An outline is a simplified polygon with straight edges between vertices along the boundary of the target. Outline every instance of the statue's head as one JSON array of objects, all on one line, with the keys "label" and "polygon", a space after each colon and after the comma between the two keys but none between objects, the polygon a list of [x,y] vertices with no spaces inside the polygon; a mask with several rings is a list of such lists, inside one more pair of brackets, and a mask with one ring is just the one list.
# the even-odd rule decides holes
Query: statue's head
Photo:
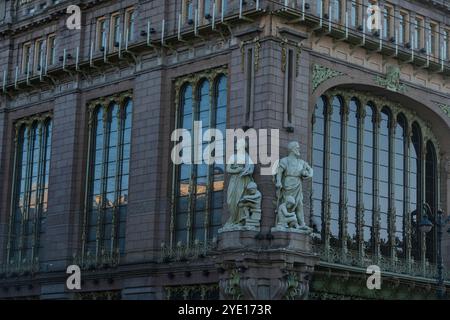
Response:
[{"label": "statue's head", "polygon": [[295,207],[296,203],[295,199],[291,196],[287,196],[286,199],[286,207],[289,209],[291,209]]},{"label": "statue's head", "polygon": [[289,153],[292,153],[297,156],[300,156],[300,146],[298,142],[296,141],[292,141],[288,143],[288,147]]},{"label": "statue's head", "polygon": [[257,186],[255,182],[250,182],[247,186],[246,188],[248,193],[253,194],[255,194],[257,190]]}]

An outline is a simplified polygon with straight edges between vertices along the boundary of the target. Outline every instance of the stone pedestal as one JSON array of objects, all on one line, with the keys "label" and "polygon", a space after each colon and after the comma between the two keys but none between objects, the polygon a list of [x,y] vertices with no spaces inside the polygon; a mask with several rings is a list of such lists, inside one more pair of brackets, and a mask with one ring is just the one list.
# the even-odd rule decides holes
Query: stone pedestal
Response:
[{"label": "stone pedestal", "polygon": [[219,282],[221,299],[244,299],[248,300],[259,299],[263,300],[282,299],[305,299],[309,291],[309,278],[319,257],[311,252],[310,236],[304,233],[280,232],[264,235],[256,231],[240,230],[219,233],[217,254],[215,254],[216,264],[219,270]]}]

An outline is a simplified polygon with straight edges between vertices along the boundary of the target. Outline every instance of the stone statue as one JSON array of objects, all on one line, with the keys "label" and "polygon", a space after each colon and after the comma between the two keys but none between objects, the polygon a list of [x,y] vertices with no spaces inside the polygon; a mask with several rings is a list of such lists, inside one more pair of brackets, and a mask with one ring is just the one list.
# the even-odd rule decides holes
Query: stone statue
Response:
[{"label": "stone statue", "polygon": [[308,163],[300,158],[300,146],[298,142],[293,141],[288,144],[289,155],[279,161],[275,176],[275,181],[277,192],[277,211],[281,203],[282,204],[289,205],[288,197],[292,197],[295,202],[295,213],[300,229],[305,230],[310,230],[310,228],[306,226],[304,217],[302,184],[303,180],[311,179],[313,176],[313,170]]},{"label": "stone statue", "polygon": [[297,205],[295,199],[291,196],[286,196],[286,202],[281,203],[278,208],[277,215],[277,226],[283,228],[293,228],[297,229],[300,228],[296,214],[296,209]]},{"label": "stone statue", "polygon": [[239,222],[243,225],[250,227],[259,227],[261,218],[261,194],[258,190],[255,182],[250,182],[247,186],[244,194],[241,198],[239,202],[240,215],[241,221]]},{"label": "stone statue", "polygon": [[226,171],[229,175],[229,182],[227,190],[227,201],[228,211],[230,212],[230,216],[226,226],[235,225],[240,225],[243,219],[242,215],[243,210],[238,206],[250,182],[254,182],[252,176],[254,169],[254,165],[250,157],[246,151],[246,144],[244,139],[239,139],[236,144],[237,146],[237,152],[227,161]]}]

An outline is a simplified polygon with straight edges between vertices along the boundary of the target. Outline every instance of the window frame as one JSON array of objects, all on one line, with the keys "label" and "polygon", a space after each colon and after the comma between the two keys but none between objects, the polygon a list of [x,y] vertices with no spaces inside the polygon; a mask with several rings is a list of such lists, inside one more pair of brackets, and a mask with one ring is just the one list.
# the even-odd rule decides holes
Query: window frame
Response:
[{"label": "window frame", "polygon": [[[397,167],[395,159],[396,151],[394,144],[396,139],[394,125],[401,114],[405,118],[407,127],[404,132],[403,140],[408,146],[402,145],[402,150],[412,150],[412,131],[415,124],[420,130],[418,137],[419,141],[416,160],[418,164],[415,174],[418,183],[416,191],[417,218],[415,227],[419,236],[418,222],[423,211],[419,203],[423,203],[428,181],[423,173],[425,163],[424,158],[426,153],[422,147],[430,142],[434,148],[436,154],[439,154],[439,143],[426,122],[403,106],[390,102],[384,99],[351,90],[332,89],[319,98],[324,100],[323,115],[324,123],[320,125],[321,130],[319,134],[324,136],[322,148],[324,162],[320,165],[321,158],[312,157],[313,166],[323,168],[323,175],[318,173],[322,180],[313,182],[321,188],[322,193],[313,188],[311,199],[311,219],[319,215],[322,235],[321,241],[315,240],[318,251],[322,253],[322,260],[327,261],[336,256],[350,256],[355,259],[374,259],[379,262],[386,261],[382,266],[393,273],[404,272],[410,274],[410,268],[436,263],[435,259],[431,261],[426,260],[427,251],[430,247],[436,250],[436,243],[425,243],[420,236],[415,239],[420,247],[420,253],[413,258],[411,241],[407,240],[408,231],[403,231],[403,245],[406,251],[404,260],[398,261],[397,242],[392,230],[397,234],[396,225],[397,216],[402,213],[396,212],[396,194],[403,194],[395,191],[396,182],[394,173]],[[331,129],[330,124],[332,120],[331,116],[336,110],[330,111],[331,103],[336,96],[342,97],[343,101],[341,105],[340,123],[342,135],[348,130],[348,105],[353,97],[359,101],[360,108],[357,116],[359,125],[365,122],[366,106],[370,107],[375,112],[372,116],[374,152],[371,164],[373,172],[372,183],[373,208],[369,213],[364,207],[365,200],[361,198],[357,206],[359,213],[357,220],[373,213],[372,238],[376,246],[371,249],[370,254],[364,250],[362,224],[357,227],[358,243],[358,251],[349,251],[339,232],[339,247],[333,247],[331,242],[329,221],[332,220],[329,194],[331,194],[330,159],[332,143],[330,136]],[[385,190],[389,203],[387,207],[387,218],[388,242],[392,249],[383,252],[389,256],[381,255],[379,244],[380,236],[376,230],[380,230],[380,226],[374,223],[380,218],[379,201],[381,188],[378,184],[380,180],[380,169],[375,169],[381,165],[380,158],[381,142],[379,137],[381,133],[380,128],[381,112],[388,107],[394,121],[385,128],[389,134],[389,148],[392,152],[388,154],[389,161],[388,170],[384,174],[390,177],[389,190]],[[347,224],[348,216],[347,206],[343,199],[347,199],[349,187],[347,180],[340,180],[339,231]],[[357,181],[358,195],[365,191],[360,187],[364,185],[365,175],[362,165],[367,161],[362,148],[365,141],[361,134],[362,127],[359,131],[358,160],[359,173]],[[411,185],[410,178],[404,175],[404,185],[402,190],[406,194],[402,200],[404,212],[411,212],[415,207],[411,207],[410,191]],[[433,181],[435,188],[436,204],[439,204],[440,192],[440,173],[438,169]],[[403,153],[403,174],[410,171],[411,151]],[[404,221],[400,226],[411,231],[414,226],[413,222],[408,219],[409,215],[403,214]],[[313,141],[317,135],[315,128],[316,111],[312,118]],[[346,152],[347,148],[341,145],[349,145],[348,138],[342,138],[340,150]],[[425,275],[429,270],[422,269],[413,271]],[[316,213],[317,206],[313,201],[320,201],[320,212]],[[347,168],[342,169],[341,163],[341,174],[348,174]],[[436,157],[435,167],[440,168],[439,159]],[[347,265],[347,260],[339,260],[340,264]],[[348,159],[348,153],[340,159]],[[312,144],[313,155],[316,145]],[[384,149],[388,145],[383,141]],[[317,193],[320,198],[313,197]],[[433,208],[435,214],[438,208]]]},{"label": "window frame", "polygon": [[38,73],[43,70],[46,58],[46,38],[40,38],[36,40],[35,39],[34,50],[33,69],[34,73]]},{"label": "window frame", "polygon": [[400,36],[398,41],[400,45],[405,45],[411,42],[410,37],[410,29],[409,18],[409,14],[407,11],[401,10],[399,12],[399,16],[402,17],[402,20],[399,19],[399,26],[398,30],[400,35],[400,22],[403,21],[402,28],[403,30],[402,35],[403,41],[400,41]]},{"label": "window frame", "polygon": [[[110,15],[109,33],[109,52],[114,52],[118,51],[122,41],[123,40],[121,24],[122,24],[122,16],[120,12],[115,12]],[[117,47],[116,43],[118,43]]]},{"label": "window frame", "polygon": [[27,42],[22,45],[22,73],[26,75],[30,73],[33,69],[32,62],[33,57],[32,48],[32,44],[31,42]]},{"label": "window frame", "polygon": [[424,47],[424,35],[425,37],[424,29],[424,25],[425,21],[423,17],[417,16],[416,16],[414,20],[413,27],[413,40],[414,38],[413,49],[421,51]]},{"label": "window frame", "polygon": [[47,36],[46,57],[46,67],[53,65],[56,63],[56,34],[51,34]]},{"label": "window frame", "polygon": [[183,0],[182,13],[183,23],[186,25],[192,25],[194,22],[195,17],[194,8],[194,0]]},{"label": "window frame", "polygon": [[[127,44],[135,40],[135,33],[134,35],[136,28],[136,11],[134,7],[130,7],[125,10],[124,28],[126,37]],[[131,24],[129,23],[132,22]]]},{"label": "window frame", "polygon": [[[177,202],[180,197],[178,192],[181,179],[180,176],[181,165],[172,165],[172,200],[169,230],[170,232],[170,248],[179,242],[187,246],[197,243],[206,247],[210,241],[214,241],[215,235],[211,233],[215,227],[210,220],[213,218],[213,213],[216,209],[210,207],[215,192],[222,193],[222,200],[221,211],[225,203],[224,196],[224,186],[222,183],[222,189],[218,191],[211,190],[211,187],[206,187],[205,199],[206,206],[203,212],[205,215],[204,221],[205,225],[203,230],[204,234],[203,239],[193,239],[196,231],[193,225],[195,210],[193,203],[196,193],[192,190],[197,190],[195,182],[197,165],[193,164],[189,165],[190,174],[189,185],[187,216],[187,221],[191,221],[186,228],[186,239],[179,239],[177,236],[177,228],[176,228],[178,216]],[[226,84],[226,94],[225,119],[228,118],[229,97],[228,80],[228,71],[224,68],[219,68],[208,71],[202,72],[186,77],[181,77],[176,80],[175,85],[175,90],[176,94],[175,101],[175,127],[179,129],[182,119],[183,94],[186,87],[191,85],[192,91],[192,125],[197,119],[200,106],[200,89],[202,84],[207,80],[209,84],[209,91],[208,95],[209,103],[209,122],[208,127],[211,128],[214,122],[217,126],[218,96],[218,85],[221,79],[225,78]],[[208,185],[217,182],[212,180],[215,175],[212,171],[214,165],[208,165],[206,180]]]},{"label": "window frame", "polygon": [[450,60],[450,29],[444,28],[443,29],[442,38],[443,50],[440,56],[441,56],[443,52],[443,57],[442,55],[441,60],[448,61]]},{"label": "window frame", "polygon": [[[383,10],[387,10],[385,15],[383,11],[383,35],[382,35],[385,40],[390,40],[393,35],[393,32],[395,24],[394,7],[390,5],[386,4],[384,4],[384,6]],[[385,30],[384,30],[385,25],[387,25],[389,29]],[[387,22],[385,22],[385,17],[389,18]]]},{"label": "window frame", "polygon": [[[104,97],[90,101],[88,105],[89,130],[88,139],[88,148],[84,197],[85,195],[82,229],[82,243],[80,255],[77,257],[77,261],[83,268],[90,267],[95,267],[102,264],[107,264],[113,266],[117,266],[125,244],[120,244],[120,228],[126,226],[126,222],[120,221],[120,209],[125,206],[128,211],[128,202],[124,205],[119,203],[118,198],[122,189],[122,180],[125,174],[129,182],[130,172],[129,168],[126,174],[122,171],[125,159],[123,150],[126,144],[132,145],[130,133],[130,142],[124,143],[124,132],[128,129],[124,126],[127,120],[126,116],[128,112],[127,108],[131,102],[131,126],[130,131],[132,130],[132,125],[134,109],[133,103],[134,103],[132,91],[127,91],[112,96]],[[109,145],[112,119],[108,118],[109,113],[114,106],[117,106],[119,113],[116,115],[117,119],[117,131],[118,139],[115,147],[117,150],[116,154],[114,202],[112,207],[108,207],[105,201],[100,200],[101,207],[94,209],[91,206],[92,195],[92,187],[95,182],[96,147],[97,137],[97,118],[99,110],[102,109],[102,121],[103,131],[101,144],[103,146],[101,150],[102,156],[100,165],[102,167],[100,179],[104,188],[107,187],[104,181],[108,178],[105,174],[108,164],[105,160],[110,150]],[[112,208],[111,236],[107,239],[104,235],[104,229],[107,224],[104,217],[107,209]],[[95,252],[89,251],[89,242],[93,242],[89,234],[89,229],[95,227],[96,229],[96,239]],[[103,188],[100,191],[100,199],[110,193],[112,193]],[[90,220],[94,211],[97,211],[97,218],[94,225]],[[105,243],[110,241],[110,248],[104,247]],[[132,153],[128,151],[130,158]],[[130,159],[127,159],[129,166]]]},{"label": "window frame", "polygon": [[[106,16],[103,16],[96,19],[96,46],[98,51],[100,51],[107,50],[108,40],[108,25],[107,21]],[[102,23],[103,25],[104,23],[103,28],[102,27]]]},{"label": "window frame", "polygon": [[[25,270],[35,274],[39,269],[39,257],[40,239],[44,222],[46,217],[48,205],[48,183],[50,172],[53,116],[51,111],[16,120],[14,127],[14,151],[11,187],[11,192],[8,227],[6,255],[6,271]],[[16,204],[20,201],[20,195],[23,192],[23,210],[20,222],[19,235],[16,234],[17,210],[21,207]],[[31,223],[33,232],[26,234],[25,229],[25,223]],[[35,156],[36,144],[39,140],[39,145],[36,172],[34,170],[36,162]],[[34,192],[35,210],[31,213],[31,199]],[[26,246],[27,241],[31,241],[31,248]],[[31,183],[36,177],[36,184]],[[21,157],[27,156],[26,161]],[[23,191],[21,185],[24,180]],[[35,136],[31,130],[35,130]]]}]

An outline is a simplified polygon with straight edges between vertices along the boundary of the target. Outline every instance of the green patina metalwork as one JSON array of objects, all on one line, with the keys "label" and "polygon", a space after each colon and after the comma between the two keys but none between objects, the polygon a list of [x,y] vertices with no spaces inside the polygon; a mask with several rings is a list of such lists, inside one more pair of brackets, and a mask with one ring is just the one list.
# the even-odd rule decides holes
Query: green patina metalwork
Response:
[{"label": "green patina metalwork", "polygon": [[387,73],[385,78],[377,76],[374,81],[379,85],[386,88],[387,89],[394,92],[404,92],[406,91],[406,87],[400,82],[400,70],[398,67],[394,66],[388,66],[387,69]]},{"label": "green patina metalwork", "polygon": [[216,283],[209,284],[189,285],[180,286],[166,287],[164,288],[165,294],[165,298],[168,300],[215,300],[219,299],[219,285]]},{"label": "green patina metalwork", "polygon": [[230,278],[225,288],[225,294],[230,296],[233,300],[240,300],[243,296],[240,283],[241,281],[240,277],[239,272],[238,270],[233,270],[230,275]]},{"label": "green patina metalwork", "polygon": [[440,109],[450,118],[450,105],[443,104],[439,104]]},{"label": "green patina metalwork", "polygon": [[317,64],[316,63],[313,67],[312,83],[313,87],[313,91],[316,90],[319,85],[328,80],[332,78],[344,75],[343,73]]}]

